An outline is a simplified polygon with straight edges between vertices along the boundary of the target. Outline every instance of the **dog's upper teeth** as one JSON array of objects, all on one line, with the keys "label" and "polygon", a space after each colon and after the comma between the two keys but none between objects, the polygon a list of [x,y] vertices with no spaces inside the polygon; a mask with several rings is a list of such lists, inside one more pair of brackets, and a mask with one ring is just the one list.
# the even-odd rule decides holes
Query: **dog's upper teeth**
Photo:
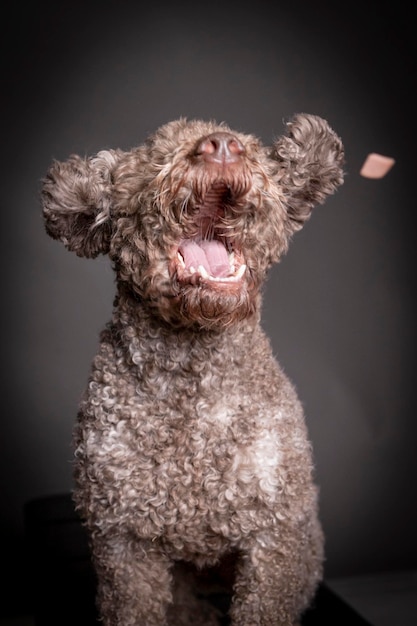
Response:
[{"label": "dog's upper teeth", "polygon": [[239,269],[235,276],[236,279],[238,279],[242,278],[246,270],[246,265],[244,264],[242,264]]}]

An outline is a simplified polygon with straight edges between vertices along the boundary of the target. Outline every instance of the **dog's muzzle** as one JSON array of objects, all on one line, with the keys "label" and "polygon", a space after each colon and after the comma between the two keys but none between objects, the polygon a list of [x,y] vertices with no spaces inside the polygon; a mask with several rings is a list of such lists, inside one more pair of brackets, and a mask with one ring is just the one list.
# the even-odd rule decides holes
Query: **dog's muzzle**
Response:
[{"label": "dog's muzzle", "polygon": [[236,136],[228,132],[219,131],[201,138],[197,143],[191,156],[191,161],[195,164],[198,174],[195,184],[195,200],[188,205],[183,217],[185,226],[183,239],[179,242],[176,266],[176,273],[179,281],[211,287],[232,287],[236,289],[245,276],[246,266],[242,253],[236,243],[236,233],[240,235],[243,225],[242,208],[249,185],[244,163],[245,148]]}]

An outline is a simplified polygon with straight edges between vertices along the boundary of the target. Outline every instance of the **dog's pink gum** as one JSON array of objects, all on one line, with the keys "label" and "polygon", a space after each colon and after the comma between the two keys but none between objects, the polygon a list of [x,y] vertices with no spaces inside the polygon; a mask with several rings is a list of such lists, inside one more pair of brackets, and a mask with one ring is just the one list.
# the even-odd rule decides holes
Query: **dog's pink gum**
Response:
[{"label": "dog's pink gum", "polygon": [[367,178],[378,179],[384,177],[393,166],[395,164],[395,160],[393,158],[385,156],[375,153],[369,153],[360,171],[360,175]]}]

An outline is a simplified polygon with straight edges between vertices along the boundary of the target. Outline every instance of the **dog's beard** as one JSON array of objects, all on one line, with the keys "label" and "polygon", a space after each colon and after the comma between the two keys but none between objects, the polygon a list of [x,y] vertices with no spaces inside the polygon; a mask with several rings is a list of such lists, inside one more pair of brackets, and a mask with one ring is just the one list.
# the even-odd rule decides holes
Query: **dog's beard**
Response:
[{"label": "dog's beard", "polygon": [[251,289],[245,284],[234,290],[229,288],[225,290],[208,289],[201,286],[194,287],[190,285],[183,287],[177,298],[176,318],[186,325],[194,325],[206,329],[224,329],[252,316],[258,309],[258,301],[259,293],[252,287]]},{"label": "dog's beard", "polygon": [[252,314],[256,308],[254,296],[254,282],[249,273],[241,247],[242,234],[245,227],[248,210],[244,203],[245,194],[250,184],[247,177],[243,179],[233,171],[223,178],[218,171],[214,171],[211,175],[202,177],[194,186],[193,200],[188,202],[180,217],[183,225],[183,233],[172,268],[172,276],[178,295],[180,316],[187,321],[192,321],[204,327],[223,327],[245,318]]},{"label": "dog's beard", "polygon": [[259,208],[261,194],[253,187],[251,174],[240,167],[221,171],[217,169],[179,172],[175,180],[170,177],[158,188],[156,204],[167,225],[172,225],[163,236],[166,247],[143,268],[135,290],[152,307],[153,311],[172,325],[183,326],[196,326],[207,329],[224,328],[251,316],[259,309],[259,290],[266,271],[261,262],[254,259],[246,241],[246,233]]},{"label": "dog's beard", "polygon": [[234,170],[226,176],[215,170],[211,175],[198,178],[193,187],[194,192],[179,215],[179,220],[183,229],[182,235],[178,248],[175,266],[176,278],[180,283],[206,284],[207,288],[231,288],[236,292],[236,286],[242,284],[246,270],[246,264],[239,244],[245,227],[248,209],[243,200],[250,184],[248,177],[236,176]]},{"label": "dog's beard", "polygon": [[192,212],[192,221],[191,236],[182,238],[178,250],[178,260],[177,273],[180,280],[193,280],[195,273],[205,279],[214,281],[231,280],[235,274],[235,267],[233,249],[231,241],[224,232],[225,216],[227,204],[230,199],[230,190],[227,184],[222,181],[212,184],[205,193],[201,202]]}]

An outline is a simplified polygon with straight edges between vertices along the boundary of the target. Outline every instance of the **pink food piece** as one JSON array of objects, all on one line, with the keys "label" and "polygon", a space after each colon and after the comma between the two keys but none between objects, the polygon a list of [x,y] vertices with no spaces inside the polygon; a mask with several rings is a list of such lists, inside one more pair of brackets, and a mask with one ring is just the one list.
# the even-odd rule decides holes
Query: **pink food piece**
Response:
[{"label": "pink food piece", "polygon": [[367,178],[377,179],[385,176],[395,163],[395,161],[393,158],[385,156],[375,153],[370,153],[367,157],[360,171],[360,175]]},{"label": "pink food piece", "polygon": [[230,275],[230,267],[228,254],[226,249],[222,242],[218,240],[203,240],[200,244],[205,253],[210,269],[210,274],[215,277],[224,277]]}]

